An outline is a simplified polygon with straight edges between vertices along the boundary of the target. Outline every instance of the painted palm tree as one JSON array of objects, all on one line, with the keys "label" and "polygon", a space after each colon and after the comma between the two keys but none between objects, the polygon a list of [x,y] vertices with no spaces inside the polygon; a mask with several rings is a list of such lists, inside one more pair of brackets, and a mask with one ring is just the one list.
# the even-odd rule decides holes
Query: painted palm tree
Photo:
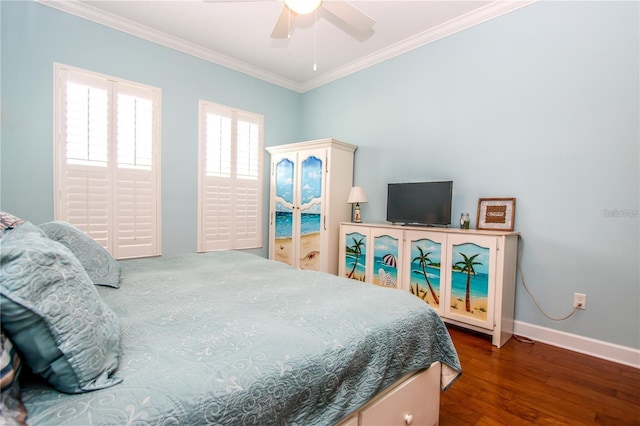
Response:
[{"label": "painted palm tree", "polygon": [[[417,248],[421,254],[412,260],[412,263],[418,261],[422,270],[426,283],[435,303],[439,305],[439,298],[432,286],[429,279],[426,269],[427,265],[432,265],[435,263],[429,258],[430,252],[425,253],[419,245]],[[419,296],[418,285],[416,282],[416,295]]]},{"label": "painted palm tree", "polygon": [[476,263],[475,258],[480,254],[476,254],[468,258],[464,253],[460,253],[464,260],[456,262],[454,265],[460,267],[460,271],[467,274],[466,287],[465,304],[465,308],[467,312],[471,312],[470,294],[471,280],[471,275],[476,275],[474,265],[482,265],[481,261]]},{"label": "painted palm tree", "polygon": [[355,254],[355,259],[354,264],[352,269],[347,276],[348,278],[352,278],[358,264],[359,258],[362,252],[362,248],[364,245],[364,237],[358,240],[354,237],[352,237],[354,245],[350,247],[347,247],[347,251]]}]

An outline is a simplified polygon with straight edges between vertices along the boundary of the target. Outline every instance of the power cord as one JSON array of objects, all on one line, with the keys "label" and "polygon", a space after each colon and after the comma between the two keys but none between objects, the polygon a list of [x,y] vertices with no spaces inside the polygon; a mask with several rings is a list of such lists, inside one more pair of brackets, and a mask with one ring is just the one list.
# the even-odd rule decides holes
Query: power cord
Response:
[{"label": "power cord", "polygon": [[553,321],[562,321],[567,319],[574,315],[578,308],[574,307],[570,313],[563,317],[559,318],[555,318],[550,316],[545,312],[529,289],[525,282],[524,275],[522,271],[521,264],[522,249],[520,249],[520,243],[524,244],[522,237],[518,234],[518,248],[517,263],[517,267],[520,277],[521,282],[524,288],[531,298],[538,310],[547,318]]},{"label": "power cord", "polygon": [[535,344],[536,342],[535,340],[521,336],[517,335],[513,335],[514,339],[521,343],[528,344]]}]

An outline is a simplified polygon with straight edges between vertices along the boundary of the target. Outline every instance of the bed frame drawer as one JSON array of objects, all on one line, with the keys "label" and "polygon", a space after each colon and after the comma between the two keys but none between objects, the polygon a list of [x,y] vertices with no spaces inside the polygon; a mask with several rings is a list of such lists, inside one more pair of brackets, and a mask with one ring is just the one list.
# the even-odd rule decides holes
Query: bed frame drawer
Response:
[{"label": "bed frame drawer", "polygon": [[[378,425],[395,426],[417,425],[422,426],[438,425],[439,393],[429,395],[426,391],[434,386],[439,386],[440,374],[426,374],[426,372],[412,377],[383,397],[376,403],[361,412],[360,426]],[[436,418],[432,419],[435,412]]]},{"label": "bed frame drawer", "polygon": [[376,397],[354,414],[339,424],[339,426],[405,426],[409,425],[418,426],[427,426],[438,425],[439,421],[440,387],[440,375],[441,367],[440,363],[435,363],[428,369],[406,377],[397,385],[389,389]]}]

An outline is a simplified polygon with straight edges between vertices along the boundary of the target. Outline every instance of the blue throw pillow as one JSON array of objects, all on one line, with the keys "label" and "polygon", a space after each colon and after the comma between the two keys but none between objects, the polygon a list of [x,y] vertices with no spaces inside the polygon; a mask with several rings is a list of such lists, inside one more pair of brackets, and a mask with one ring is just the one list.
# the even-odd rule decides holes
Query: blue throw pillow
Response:
[{"label": "blue throw pillow", "polygon": [[119,263],[97,242],[81,230],[68,222],[60,221],[53,221],[39,225],[39,228],[43,230],[49,238],[62,244],[68,248],[75,255],[89,275],[93,283],[97,285],[103,285],[118,288],[120,284],[120,280],[121,268]]},{"label": "blue throw pillow", "polygon": [[120,378],[111,375],[117,368],[120,351],[120,328],[118,316],[102,300],[82,265],[66,247],[40,234],[38,229],[27,222],[15,229],[3,240],[0,249],[0,315],[2,327],[33,372],[42,376],[59,391],[70,393],[80,393],[112,386],[120,382]]}]

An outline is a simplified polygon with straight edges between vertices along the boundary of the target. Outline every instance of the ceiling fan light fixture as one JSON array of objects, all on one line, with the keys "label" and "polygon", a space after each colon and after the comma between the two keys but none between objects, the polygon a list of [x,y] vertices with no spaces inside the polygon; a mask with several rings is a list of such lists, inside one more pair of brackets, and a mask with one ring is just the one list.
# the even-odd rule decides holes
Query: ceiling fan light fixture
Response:
[{"label": "ceiling fan light fixture", "polygon": [[311,13],[319,7],[322,1],[323,0],[285,0],[285,4],[294,12],[302,15]]}]

